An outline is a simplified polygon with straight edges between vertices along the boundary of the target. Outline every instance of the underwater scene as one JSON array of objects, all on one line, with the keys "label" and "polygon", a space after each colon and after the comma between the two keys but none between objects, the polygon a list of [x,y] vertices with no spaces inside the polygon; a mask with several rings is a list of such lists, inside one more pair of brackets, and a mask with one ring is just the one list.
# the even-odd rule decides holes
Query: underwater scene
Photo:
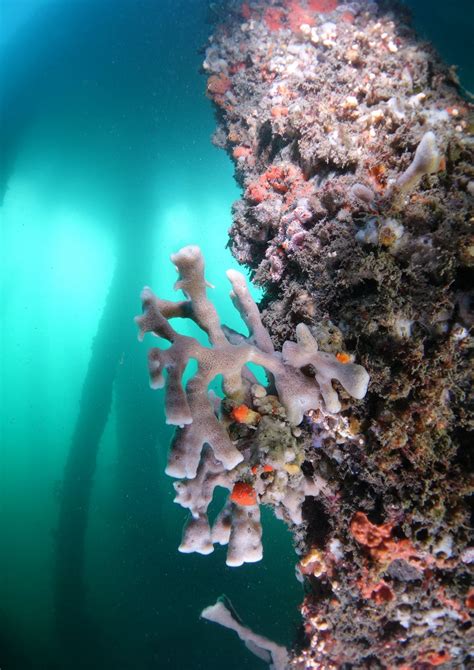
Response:
[{"label": "underwater scene", "polygon": [[474,4],[469,0],[217,0],[0,0],[0,279],[1,283],[0,450],[0,670],[429,670],[473,668],[474,550],[472,535],[474,255]]}]

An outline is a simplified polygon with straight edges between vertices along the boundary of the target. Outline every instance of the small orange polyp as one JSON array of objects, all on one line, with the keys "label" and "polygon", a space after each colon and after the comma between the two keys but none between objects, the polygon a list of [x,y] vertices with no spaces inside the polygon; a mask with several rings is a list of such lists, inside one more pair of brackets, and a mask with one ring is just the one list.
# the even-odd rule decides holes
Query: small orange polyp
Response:
[{"label": "small orange polyp", "polygon": [[247,405],[243,404],[234,408],[231,412],[231,418],[235,421],[239,423],[254,425],[258,422],[260,418],[260,414],[251,409]]},{"label": "small orange polyp", "polygon": [[249,412],[249,408],[244,404],[242,404],[232,410],[231,415],[234,420],[240,423],[243,423],[247,417]]},{"label": "small orange polyp", "polygon": [[350,362],[352,360],[351,359],[350,355],[344,352],[340,352],[336,354],[336,357],[339,362],[345,364]]},{"label": "small orange polyp", "polygon": [[254,475],[258,474],[259,471],[264,472],[273,472],[274,470],[273,466],[272,466],[268,464],[259,465],[261,464],[256,464],[251,467],[251,471]]},{"label": "small orange polyp", "polygon": [[257,504],[256,492],[250,484],[243,482],[236,482],[234,486],[230,495],[230,500],[235,503],[242,506],[252,506]]}]

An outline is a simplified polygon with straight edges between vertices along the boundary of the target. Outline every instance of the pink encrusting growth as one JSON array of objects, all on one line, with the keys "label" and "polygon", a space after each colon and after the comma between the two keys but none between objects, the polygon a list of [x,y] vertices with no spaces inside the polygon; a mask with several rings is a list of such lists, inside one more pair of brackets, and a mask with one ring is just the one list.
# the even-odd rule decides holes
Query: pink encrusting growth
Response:
[{"label": "pink encrusting growth", "polygon": [[275,32],[288,29],[293,32],[297,32],[301,31],[301,26],[314,26],[317,16],[328,14],[335,11],[339,5],[338,0],[282,0],[274,5],[270,6],[263,2],[250,4],[246,2],[242,3],[241,13],[245,20],[260,19],[270,32]]}]

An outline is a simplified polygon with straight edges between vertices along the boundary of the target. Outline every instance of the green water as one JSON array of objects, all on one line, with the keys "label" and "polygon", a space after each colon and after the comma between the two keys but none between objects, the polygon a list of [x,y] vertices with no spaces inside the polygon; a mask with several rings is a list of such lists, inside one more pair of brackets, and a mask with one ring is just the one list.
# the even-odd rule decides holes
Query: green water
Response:
[{"label": "green water", "polygon": [[[199,611],[224,591],[247,622],[262,633],[289,645],[296,629],[301,588],[294,578],[295,558],[287,530],[268,513],[264,519],[264,561],[234,570],[226,567],[223,549],[208,557],[177,553],[185,511],[173,504],[172,480],[163,474],[170,431],[164,424],[161,392],[148,389],[145,352],[153,342],[137,343],[133,316],[140,312],[139,291],[147,283],[163,297],[173,298],[174,269],[168,259],[182,244],[200,244],[208,261],[207,277],[215,286],[215,302],[224,321],[237,328],[240,322],[230,304],[225,269],[237,266],[225,248],[232,201],[239,197],[229,159],[209,142],[215,125],[211,104],[205,97],[198,50],[209,32],[204,1],[43,3],[4,42],[2,89],[5,116],[2,123],[1,298],[2,329],[1,438],[0,667],[4,670],[31,668],[170,668],[261,668],[265,665],[247,653],[231,633],[198,620]],[[86,478],[83,471],[64,471],[72,443],[82,453],[93,452],[89,462],[92,487],[83,548],[72,522],[58,522],[67,491]],[[83,582],[76,582],[76,561],[83,557]],[[76,598],[83,603],[85,618],[77,617]],[[94,439],[98,439],[97,462],[94,457]]]}]

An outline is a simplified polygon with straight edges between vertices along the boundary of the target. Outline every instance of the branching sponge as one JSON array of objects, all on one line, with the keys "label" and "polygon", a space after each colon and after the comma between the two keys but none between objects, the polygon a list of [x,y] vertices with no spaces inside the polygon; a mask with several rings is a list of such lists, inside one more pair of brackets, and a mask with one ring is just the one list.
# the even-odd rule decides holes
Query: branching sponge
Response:
[{"label": "branching sponge", "polygon": [[[301,324],[297,327],[297,342],[285,342],[282,353],[275,350],[242,274],[234,270],[226,272],[232,286],[231,299],[247,327],[248,335],[242,335],[222,325],[214,306],[207,296],[208,285],[204,275],[204,259],[198,246],[186,246],[170,258],[180,274],[174,288],[183,290],[185,300],[175,302],[159,299],[147,286],[142,292],[143,315],[136,317],[140,341],[148,331],[172,344],[168,349],[152,348],[148,357],[151,388],[165,388],[165,411],[167,423],[177,426],[170,450],[166,471],[168,475],[180,479],[175,485],[177,503],[190,511],[191,516],[184,530],[180,551],[209,554],[216,543],[228,545],[227,564],[233,566],[260,560],[262,553],[259,502],[273,504],[277,514],[293,523],[301,523],[301,506],[306,495],[314,495],[323,484],[307,478],[299,468],[295,449],[267,448],[271,430],[280,432],[279,443],[286,430],[292,443],[291,428],[301,423],[306,412],[317,409],[327,414],[338,412],[342,406],[331,380],[337,380],[348,393],[358,399],[366,394],[369,377],[363,366],[352,363],[342,363],[332,354],[320,352],[308,326]],[[207,335],[210,346],[205,346],[196,339],[179,333],[169,324],[172,318],[192,319]],[[228,502],[211,529],[206,510],[218,485],[231,491]],[[232,419],[255,425],[254,439],[243,448],[229,434]],[[260,405],[270,388],[276,390],[267,421],[257,425],[266,410],[257,411],[256,391],[257,386]],[[231,415],[224,409],[222,401],[209,393],[209,384],[221,374],[224,400],[234,408]],[[252,362],[265,369],[269,383],[269,389],[256,385],[256,379],[248,367]],[[190,359],[197,362],[197,371],[184,386],[183,375]],[[267,462],[266,478],[256,480],[255,469],[264,458]],[[275,406],[281,407],[282,420],[275,421]]]}]

